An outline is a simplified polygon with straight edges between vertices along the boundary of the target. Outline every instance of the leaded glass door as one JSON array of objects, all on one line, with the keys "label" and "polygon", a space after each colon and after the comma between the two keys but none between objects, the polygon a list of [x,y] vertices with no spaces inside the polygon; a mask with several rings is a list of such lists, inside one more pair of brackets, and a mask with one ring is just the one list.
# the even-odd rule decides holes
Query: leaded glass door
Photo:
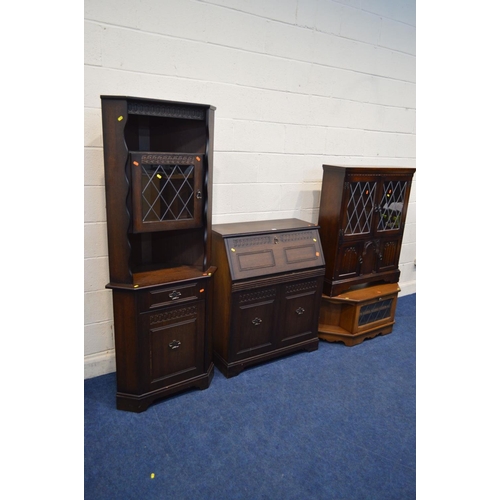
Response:
[{"label": "leaded glass door", "polygon": [[405,206],[408,183],[409,182],[405,180],[389,179],[380,183],[380,190],[377,196],[376,211],[378,215],[378,219],[376,222],[376,232],[381,233],[386,233],[389,231],[398,231],[402,230],[403,212]]},{"label": "leaded glass door", "polygon": [[375,211],[374,211],[376,200],[377,182],[364,180],[352,181],[346,183],[347,206],[344,212],[345,214],[343,226],[343,236],[348,238],[369,235],[372,231],[373,219]]},{"label": "leaded glass door", "polygon": [[150,154],[144,153],[131,153],[132,202],[133,210],[133,232],[141,232],[160,231],[172,229],[183,229],[201,226],[201,217],[203,204],[202,181],[202,175],[203,155],[159,153]]}]

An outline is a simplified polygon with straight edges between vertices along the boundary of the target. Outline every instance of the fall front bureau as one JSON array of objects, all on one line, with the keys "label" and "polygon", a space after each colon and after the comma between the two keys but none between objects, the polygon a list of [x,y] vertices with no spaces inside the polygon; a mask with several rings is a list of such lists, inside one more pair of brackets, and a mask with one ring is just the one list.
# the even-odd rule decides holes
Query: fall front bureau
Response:
[{"label": "fall front bureau", "polygon": [[228,378],[237,375],[246,367],[300,350],[312,351],[318,349],[318,323],[321,294],[325,264],[317,225],[295,219],[276,220],[213,225],[212,252],[213,261],[218,270],[214,277],[213,314],[213,360],[218,369]]}]

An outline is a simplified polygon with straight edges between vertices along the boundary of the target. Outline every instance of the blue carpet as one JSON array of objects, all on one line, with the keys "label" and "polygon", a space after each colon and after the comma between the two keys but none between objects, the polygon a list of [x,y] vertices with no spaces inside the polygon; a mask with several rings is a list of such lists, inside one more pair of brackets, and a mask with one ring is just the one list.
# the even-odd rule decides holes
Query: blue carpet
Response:
[{"label": "blue carpet", "polygon": [[247,369],[234,378],[226,379],[216,368],[214,378],[207,391],[191,390],[154,404],[146,412],[138,414],[115,410],[115,373],[85,380],[85,475],[85,498],[89,500],[206,499],[287,499],[406,500],[416,498],[416,294],[399,297],[396,313],[396,323],[391,334],[374,338],[353,347],[321,341],[318,350],[311,353],[301,352]]}]

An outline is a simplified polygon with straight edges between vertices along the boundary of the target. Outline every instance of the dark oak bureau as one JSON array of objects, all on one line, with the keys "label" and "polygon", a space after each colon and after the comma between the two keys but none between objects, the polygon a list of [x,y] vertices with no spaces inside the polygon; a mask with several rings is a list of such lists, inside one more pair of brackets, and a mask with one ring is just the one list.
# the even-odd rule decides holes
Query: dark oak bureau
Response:
[{"label": "dark oak bureau", "polygon": [[217,272],[214,276],[213,311],[213,354],[215,366],[228,378],[237,375],[246,367],[300,350],[312,351],[318,348],[318,323],[320,302],[325,266],[318,229],[316,225],[296,219],[270,220],[213,225],[212,256]]}]

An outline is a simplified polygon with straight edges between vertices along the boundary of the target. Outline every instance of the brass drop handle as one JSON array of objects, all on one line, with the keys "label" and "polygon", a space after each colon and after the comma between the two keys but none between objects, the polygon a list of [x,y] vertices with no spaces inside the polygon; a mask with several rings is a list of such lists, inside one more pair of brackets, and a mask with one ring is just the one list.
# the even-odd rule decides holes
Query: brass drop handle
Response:
[{"label": "brass drop handle", "polygon": [[181,292],[174,290],[169,295],[169,297],[173,300],[175,300],[181,297]]},{"label": "brass drop handle", "polygon": [[181,345],[181,342],[177,340],[174,340],[168,344],[169,348],[173,350],[174,350],[178,349]]},{"label": "brass drop handle", "polygon": [[301,307],[300,307],[295,311],[298,315],[302,315],[305,311],[305,309]]},{"label": "brass drop handle", "polygon": [[196,197],[198,200],[202,198],[202,194],[200,190],[197,190],[196,195]]},{"label": "brass drop handle", "polygon": [[255,326],[259,326],[262,322],[262,320],[260,318],[256,317],[256,318],[252,320],[252,324]]}]

